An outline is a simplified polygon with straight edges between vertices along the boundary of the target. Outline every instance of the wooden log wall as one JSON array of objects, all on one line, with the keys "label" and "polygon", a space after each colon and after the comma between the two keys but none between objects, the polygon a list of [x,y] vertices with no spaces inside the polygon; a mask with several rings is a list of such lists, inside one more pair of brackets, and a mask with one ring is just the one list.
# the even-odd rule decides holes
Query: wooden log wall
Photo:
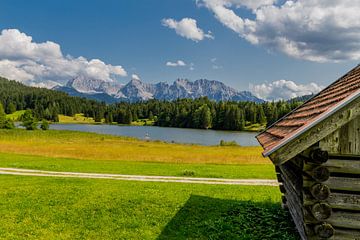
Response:
[{"label": "wooden log wall", "polygon": [[360,155],[340,155],[331,154],[318,148],[305,151],[301,154],[281,165],[276,167],[277,177],[280,184],[280,189],[283,194],[283,206],[288,209],[294,221],[300,235],[302,239],[354,239],[360,240]]}]

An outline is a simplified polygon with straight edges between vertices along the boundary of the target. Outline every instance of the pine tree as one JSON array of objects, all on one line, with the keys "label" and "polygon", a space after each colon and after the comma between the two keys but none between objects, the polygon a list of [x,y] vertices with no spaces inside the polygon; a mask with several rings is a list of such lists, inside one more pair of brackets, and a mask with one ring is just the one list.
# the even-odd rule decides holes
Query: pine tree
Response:
[{"label": "pine tree", "polygon": [[9,114],[14,113],[16,111],[16,107],[14,103],[13,102],[9,102],[11,103],[8,103],[6,110],[6,113]]},{"label": "pine tree", "polygon": [[6,120],[6,115],[2,104],[0,101],[0,129],[5,128]]},{"label": "pine tree", "polygon": [[148,119],[152,121],[154,118],[153,113],[151,110],[149,113]]},{"label": "pine tree", "polygon": [[200,127],[206,129],[207,129],[211,128],[212,124],[212,119],[210,110],[208,106],[207,105],[203,105],[202,107],[201,114],[201,122]]},{"label": "pine tree", "polygon": [[137,111],[135,110],[132,114],[132,121],[137,121],[138,119]]},{"label": "pine tree", "polygon": [[132,113],[129,107],[126,112],[124,118],[124,122],[122,123],[127,124],[131,124],[133,120]]},{"label": "pine tree", "polygon": [[262,124],[266,124],[266,117],[262,106],[260,105],[259,104],[258,118],[257,116],[258,123]]},{"label": "pine tree", "polygon": [[101,122],[102,118],[101,120],[101,116],[99,112],[97,111],[96,110],[95,115],[94,121],[98,123]]},{"label": "pine tree", "polygon": [[245,129],[245,118],[244,114],[245,115],[243,111],[240,111],[240,120],[239,129],[237,129],[241,131]]}]

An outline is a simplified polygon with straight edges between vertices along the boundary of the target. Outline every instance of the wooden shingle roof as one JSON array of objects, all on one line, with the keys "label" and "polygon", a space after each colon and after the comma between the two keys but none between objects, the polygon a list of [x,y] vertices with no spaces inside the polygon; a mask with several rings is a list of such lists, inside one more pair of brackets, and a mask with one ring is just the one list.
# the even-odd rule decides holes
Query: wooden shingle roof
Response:
[{"label": "wooden shingle roof", "polygon": [[264,149],[263,155],[268,156],[292,140],[297,136],[301,134],[339,109],[348,102],[360,96],[360,65],[359,65],[353,69],[309,100],[302,105],[285,116],[257,136],[258,140]]}]

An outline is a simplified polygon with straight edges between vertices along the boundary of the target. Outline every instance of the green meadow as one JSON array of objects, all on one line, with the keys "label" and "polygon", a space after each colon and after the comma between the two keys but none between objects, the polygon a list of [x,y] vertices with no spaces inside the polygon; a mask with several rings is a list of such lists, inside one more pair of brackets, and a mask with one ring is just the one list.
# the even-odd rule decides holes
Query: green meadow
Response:
[{"label": "green meadow", "polygon": [[[68,178],[0,175],[0,239],[165,239],[299,239],[287,213],[280,208],[280,193],[277,187],[172,183],[141,182],[98,179],[78,179]],[[142,141],[131,138],[69,131],[28,131],[17,129],[13,130],[0,130],[0,167],[6,167],[61,171],[176,176],[197,177],[274,179],[274,169],[269,160],[261,157],[260,147],[218,146],[203,146]]]},{"label": "green meadow", "polygon": [[282,211],[278,202],[279,194],[278,189],[274,187],[227,186],[191,184],[134,182],[91,179],[69,179],[38,177],[0,176],[1,187],[0,192],[0,239],[7,239],[295,239],[294,228],[289,222],[287,214]]}]

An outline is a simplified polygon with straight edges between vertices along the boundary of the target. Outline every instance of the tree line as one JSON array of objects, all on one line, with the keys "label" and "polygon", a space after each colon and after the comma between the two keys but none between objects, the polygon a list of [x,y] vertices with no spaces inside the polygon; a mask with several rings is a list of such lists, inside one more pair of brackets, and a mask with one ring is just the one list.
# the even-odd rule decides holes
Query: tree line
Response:
[{"label": "tree line", "polygon": [[35,119],[45,119],[50,121],[57,122],[59,113],[69,116],[73,116],[77,113],[84,113],[84,116],[94,118],[96,122],[100,122],[104,118],[106,123],[111,123],[128,124],[139,119],[148,119],[153,121],[155,125],[165,127],[195,128],[208,129],[237,130],[243,130],[247,125],[254,124],[269,125],[302,103],[296,100],[292,101],[282,101],[258,103],[250,102],[236,102],[232,101],[220,102],[212,101],[205,97],[197,99],[179,99],[174,101],[152,100],[134,103],[122,102],[108,105],[103,102],[77,97],[72,97],[65,93],[41,88],[29,87],[15,81],[10,81],[0,77],[0,104],[2,104],[5,113],[9,114],[19,110],[31,109]]},{"label": "tree line", "polygon": [[284,115],[301,104],[301,102],[295,101],[282,101],[258,103],[250,102],[235,102],[231,101],[221,102],[212,101],[205,97],[196,99],[181,99],[173,101],[168,101],[150,100],[145,102],[131,103],[126,102],[110,105],[105,113],[105,120],[108,122],[114,121],[127,124],[138,119],[147,119],[154,120],[155,125],[163,127],[198,128],[205,129],[230,130],[244,130],[245,126],[254,124],[267,125],[271,124]]}]

